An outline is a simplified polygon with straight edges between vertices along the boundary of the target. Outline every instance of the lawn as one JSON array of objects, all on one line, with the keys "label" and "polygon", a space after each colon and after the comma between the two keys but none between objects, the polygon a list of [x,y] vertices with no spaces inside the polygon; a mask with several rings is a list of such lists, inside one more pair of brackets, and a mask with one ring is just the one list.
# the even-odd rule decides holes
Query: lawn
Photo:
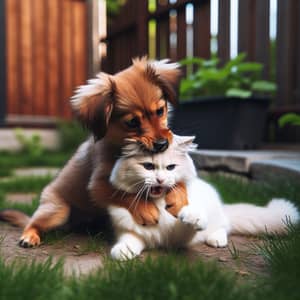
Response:
[{"label": "lawn", "polygon": [[[241,279],[232,270],[221,268],[215,262],[198,259],[191,261],[187,259],[183,252],[165,253],[167,255],[150,256],[143,260],[138,259],[127,263],[120,263],[112,262],[106,257],[104,267],[93,273],[79,277],[75,276],[63,276],[63,262],[54,263],[49,260],[42,263],[35,262],[31,263],[17,261],[7,264],[1,254],[1,249],[6,246],[4,236],[0,249],[0,299],[144,299],[282,299],[300,299],[300,232],[299,227],[290,227],[288,237],[267,236],[262,237],[263,242],[256,246],[255,251],[261,253],[268,265],[268,276],[258,275],[253,280]],[[272,197],[285,197],[291,199],[300,207],[300,185],[294,182],[280,180],[267,183],[259,183],[221,175],[212,174],[204,177],[210,182],[217,187],[225,201],[229,203],[238,202],[248,202],[260,204],[264,204]],[[50,175],[45,177],[29,177],[23,178],[13,177],[0,181],[0,208],[9,207],[16,207],[31,214],[37,205],[37,198],[28,204],[12,204],[5,201],[5,194],[16,191],[39,193],[51,179]],[[61,166],[67,158],[64,154],[53,153],[34,163],[24,155],[15,156],[15,163],[9,164],[14,159],[9,155],[2,155],[0,161],[1,167],[3,162],[11,170],[16,166],[49,165],[50,161],[52,166]],[[92,239],[91,244],[86,251],[96,249],[97,239]],[[57,239],[61,239],[62,235],[57,235]]]}]

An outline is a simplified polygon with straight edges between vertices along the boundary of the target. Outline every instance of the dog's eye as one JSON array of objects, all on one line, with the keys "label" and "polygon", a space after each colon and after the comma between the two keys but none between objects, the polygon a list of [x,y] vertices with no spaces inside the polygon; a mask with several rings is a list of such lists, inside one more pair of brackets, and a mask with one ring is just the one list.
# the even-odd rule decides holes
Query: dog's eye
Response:
[{"label": "dog's eye", "polygon": [[147,170],[154,170],[155,168],[154,164],[147,162],[146,163],[142,163],[142,166]]},{"label": "dog's eye", "polygon": [[156,110],[156,112],[157,116],[161,117],[164,113],[164,107],[162,107]]},{"label": "dog's eye", "polygon": [[176,165],[177,164],[171,164],[167,166],[166,165],[166,169],[170,171],[175,169]]},{"label": "dog's eye", "polygon": [[133,118],[127,121],[125,121],[125,124],[130,128],[135,129],[133,128],[138,128],[140,125],[140,120],[136,117]]}]

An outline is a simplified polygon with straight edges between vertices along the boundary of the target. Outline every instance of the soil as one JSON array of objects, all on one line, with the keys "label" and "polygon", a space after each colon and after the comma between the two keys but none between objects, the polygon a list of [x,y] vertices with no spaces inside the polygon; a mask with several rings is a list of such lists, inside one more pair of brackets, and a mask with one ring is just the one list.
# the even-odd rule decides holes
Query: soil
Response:
[{"label": "soil", "polygon": [[[63,234],[51,241],[51,239],[47,240],[47,234],[44,242],[37,248],[24,249],[18,246],[18,242],[21,232],[20,228],[13,227],[4,223],[0,223],[0,254],[8,263],[16,260],[21,261],[44,261],[52,256],[54,262],[58,261],[60,258],[64,258],[64,270],[66,275],[74,274],[78,275],[90,273],[102,267],[105,259],[109,254],[110,246],[108,242],[93,240],[89,234],[73,233]],[[222,268],[234,270],[241,279],[255,279],[257,274],[263,275],[267,275],[267,267],[262,257],[253,246],[261,241],[257,238],[252,238],[241,236],[230,236],[229,247],[215,249],[204,244],[197,246],[192,249],[183,251],[181,255],[186,255],[192,262],[198,259],[214,261]],[[162,249],[155,251],[147,251],[141,256],[145,257],[149,255],[154,256],[167,254]]]}]

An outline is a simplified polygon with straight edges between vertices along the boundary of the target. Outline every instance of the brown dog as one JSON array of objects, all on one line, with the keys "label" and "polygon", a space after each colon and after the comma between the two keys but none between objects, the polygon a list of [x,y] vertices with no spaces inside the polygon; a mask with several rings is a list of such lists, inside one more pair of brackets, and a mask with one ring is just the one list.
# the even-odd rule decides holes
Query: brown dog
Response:
[{"label": "brown dog", "polygon": [[[121,148],[126,138],[131,138],[137,140],[146,148],[154,153],[164,151],[172,139],[172,134],[167,126],[167,103],[176,104],[176,95],[174,87],[178,81],[180,73],[177,64],[171,64],[166,61],[151,62],[144,58],[134,60],[132,66],[114,75],[100,73],[97,78],[89,81],[87,85],[80,87],[71,101],[72,106],[80,121],[86,125],[94,135],[81,145],[77,151],[60,173],[43,191],[41,195],[40,205],[31,218],[13,210],[6,210],[0,213],[0,219],[5,220],[25,228],[20,240],[20,245],[24,247],[40,245],[40,234],[64,224],[68,219],[72,208],[76,208],[83,214],[93,216],[98,208],[102,208],[112,203],[122,206],[130,210],[137,222],[141,224],[156,224],[158,220],[158,211],[154,204],[148,201],[141,201],[132,205],[136,195],[121,195],[113,189],[108,180],[113,166],[120,154]],[[167,197],[167,208],[174,216],[187,201],[185,186],[180,184],[178,187],[181,193],[170,192]]]}]

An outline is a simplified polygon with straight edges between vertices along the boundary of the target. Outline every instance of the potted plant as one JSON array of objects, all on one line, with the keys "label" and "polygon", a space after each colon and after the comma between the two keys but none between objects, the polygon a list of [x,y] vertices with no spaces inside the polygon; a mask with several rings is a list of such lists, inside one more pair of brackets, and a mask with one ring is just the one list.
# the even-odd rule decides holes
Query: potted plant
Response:
[{"label": "potted plant", "polygon": [[[220,67],[218,58],[213,58],[209,60],[205,60],[200,58],[189,58],[181,61],[182,66],[186,66],[187,74],[186,78],[182,79],[180,86],[180,104],[174,113],[174,117],[171,121],[171,125],[175,133],[186,135],[196,135],[196,142],[200,148],[213,149],[248,149],[257,147],[262,138],[266,115],[270,100],[270,95],[276,91],[276,84],[261,79],[262,64],[254,62],[245,62],[246,55],[242,53],[233,59],[227,62],[224,66]],[[196,67],[196,71],[192,70]]]},{"label": "potted plant", "polygon": [[280,116],[276,121],[277,121],[279,126],[275,126],[275,130],[274,134],[276,139],[276,141],[287,143],[299,143],[300,141],[300,113],[290,112],[289,113],[285,113]]}]

